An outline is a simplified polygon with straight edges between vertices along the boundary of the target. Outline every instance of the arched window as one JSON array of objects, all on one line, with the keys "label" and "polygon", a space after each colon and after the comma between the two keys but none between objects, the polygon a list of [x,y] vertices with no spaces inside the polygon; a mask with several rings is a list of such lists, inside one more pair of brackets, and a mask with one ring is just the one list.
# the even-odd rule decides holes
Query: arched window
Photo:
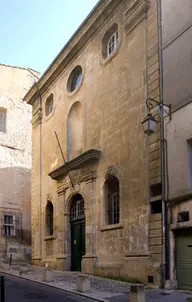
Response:
[{"label": "arched window", "polygon": [[118,42],[118,33],[116,30],[116,33],[115,31],[109,39],[107,45],[107,56],[108,56],[117,48]]},{"label": "arched window", "polygon": [[50,236],[53,235],[53,206],[52,202],[49,201],[46,206],[46,222],[45,220],[46,226],[46,236]]},{"label": "arched window", "polygon": [[53,94],[52,94],[46,99],[45,108],[45,115],[47,116],[52,113],[53,109]]},{"label": "arched window", "polygon": [[102,55],[104,59],[105,59],[111,55],[116,49],[118,45],[118,24],[114,23],[105,34],[102,40]]},{"label": "arched window", "polygon": [[115,224],[119,223],[120,219],[120,212],[119,193],[119,180],[114,176],[110,175],[105,182],[104,186],[105,202],[106,203],[105,208],[107,212],[106,214],[107,218],[106,221],[107,219],[108,224]]},{"label": "arched window", "polygon": [[84,201],[83,197],[79,194],[76,194],[73,198],[71,207],[70,216],[70,220],[72,221],[82,219],[84,218]]}]

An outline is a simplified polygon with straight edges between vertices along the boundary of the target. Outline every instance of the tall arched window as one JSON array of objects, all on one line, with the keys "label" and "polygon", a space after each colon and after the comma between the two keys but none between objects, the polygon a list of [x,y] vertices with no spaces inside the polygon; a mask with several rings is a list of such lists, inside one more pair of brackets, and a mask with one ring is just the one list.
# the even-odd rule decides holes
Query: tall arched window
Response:
[{"label": "tall arched window", "polygon": [[52,202],[49,201],[46,206],[46,222],[45,220],[46,226],[46,236],[50,236],[53,235],[53,206]]},{"label": "tall arched window", "polygon": [[119,192],[119,181],[117,178],[117,177],[110,175],[105,182],[104,186],[105,204],[106,202],[105,206],[107,219],[106,219],[108,224],[115,224],[119,223],[120,219],[120,211]]},{"label": "tall arched window", "polygon": [[45,115],[47,116],[52,113],[53,109],[53,94],[52,94],[46,99],[45,108]]}]

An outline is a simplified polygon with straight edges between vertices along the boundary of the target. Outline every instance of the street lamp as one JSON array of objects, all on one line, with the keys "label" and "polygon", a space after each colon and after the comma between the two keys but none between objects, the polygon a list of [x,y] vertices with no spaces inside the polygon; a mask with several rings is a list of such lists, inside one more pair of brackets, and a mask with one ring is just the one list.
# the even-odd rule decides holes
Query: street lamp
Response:
[{"label": "street lamp", "polygon": [[156,119],[153,117],[151,113],[148,113],[148,114],[142,122],[141,125],[142,123],[144,133],[145,133],[150,136],[150,135],[154,133],[156,129],[157,123]]},{"label": "street lamp", "polygon": [[[153,104],[154,104],[159,107],[160,123],[160,135],[161,141],[160,139],[161,149],[161,178],[162,190],[161,194],[162,214],[162,229],[163,249],[163,260],[162,281],[164,286],[165,284],[167,268],[167,260],[166,239],[166,220],[167,212],[166,214],[165,193],[166,186],[165,177],[165,158],[164,137],[164,113],[168,116],[171,121],[171,105],[167,105],[163,103],[163,101],[160,102],[154,99],[150,98],[149,97],[146,101],[146,105],[148,109],[148,113],[144,120],[141,123],[143,127],[144,133],[146,133],[148,136],[154,133],[158,122],[156,120],[149,111],[154,108]],[[165,111],[165,106],[168,110],[168,113],[166,109]],[[161,98],[162,100],[162,95]]]},{"label": "street lamp", "polygon": [[[141,123],[142,124],[144,133],[145,133],[149,136],[155,132],[158,121],[155,118],[150,112],[152,108],[153,109],[154,108],[153,103],[159,106],[160,111],[159,114],[161,118],[164,118],[164,113],[165,113],[170,116],[169,117],[171,120],[171,105],[162,104],[162,103],[157,101],[157,100],[150,98],[149,97],[146,101],[146,105],[149,111],[147,115]],[[170,112],[168,112],[163,108],[166,107],[167,107],[169,111]]]}]

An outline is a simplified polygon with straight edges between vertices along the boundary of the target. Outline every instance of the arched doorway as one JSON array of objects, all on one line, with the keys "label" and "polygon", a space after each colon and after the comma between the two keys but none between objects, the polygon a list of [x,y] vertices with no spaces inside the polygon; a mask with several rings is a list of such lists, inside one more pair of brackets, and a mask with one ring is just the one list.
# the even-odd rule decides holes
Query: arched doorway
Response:
[{"label": "arched doorway", "polygon": [[82,257],[85,253],[85,224],[84,205],[84,201],[83,197],[79,194],[75,194],[72,198],[71,208],[70,213],[71,235],[71,270],[74,271],[81,271],[81,265]]}]

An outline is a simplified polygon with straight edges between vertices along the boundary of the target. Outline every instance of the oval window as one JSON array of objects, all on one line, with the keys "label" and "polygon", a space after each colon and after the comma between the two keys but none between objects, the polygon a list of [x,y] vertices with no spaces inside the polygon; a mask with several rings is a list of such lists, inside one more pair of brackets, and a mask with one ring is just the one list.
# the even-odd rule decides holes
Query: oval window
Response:
[{"label": "oval window", "polygon": [[78,86],[82,78],[82,67],[80,66],[76,66],[71,73],[68,80],[67,88],[68,92],[73,92]]}]

